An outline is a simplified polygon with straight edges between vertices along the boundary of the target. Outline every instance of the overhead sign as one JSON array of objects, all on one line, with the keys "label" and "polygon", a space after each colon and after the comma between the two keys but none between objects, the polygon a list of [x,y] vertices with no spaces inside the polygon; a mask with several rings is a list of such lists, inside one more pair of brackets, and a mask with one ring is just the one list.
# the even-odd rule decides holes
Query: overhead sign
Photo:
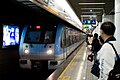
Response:
[{"label": "overhead sign", "polygon": [[91,20],[85,19],[87,20],[83,20],[82,23],[83,24],[96,24],[96,20]]}]

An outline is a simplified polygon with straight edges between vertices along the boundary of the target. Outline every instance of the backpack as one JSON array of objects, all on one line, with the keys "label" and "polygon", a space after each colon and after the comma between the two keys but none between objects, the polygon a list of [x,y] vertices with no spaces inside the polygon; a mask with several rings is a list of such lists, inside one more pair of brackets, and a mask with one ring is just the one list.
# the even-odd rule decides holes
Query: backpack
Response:
[{"label": "backpack", "polygon": [[109,43],[113,48],[115,52],[117,59],[116,61],[115,59],[115,64],[113,69],[109,72],[109,75],[107,80],[120,80],[120,59],[118,54],[115,48],[112,43]]}]

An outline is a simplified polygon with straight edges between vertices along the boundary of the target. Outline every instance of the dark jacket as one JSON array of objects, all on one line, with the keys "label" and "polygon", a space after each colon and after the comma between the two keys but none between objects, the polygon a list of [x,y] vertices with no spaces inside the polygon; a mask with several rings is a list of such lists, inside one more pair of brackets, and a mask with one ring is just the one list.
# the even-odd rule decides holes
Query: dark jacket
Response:
[{"label": "dark jacket", "polygon": [[101,46],[98,39],[96,37],[94,40],[93,38],[92,45],[92,50],[91,48],[92,52],[98,52],[100,50]]}]

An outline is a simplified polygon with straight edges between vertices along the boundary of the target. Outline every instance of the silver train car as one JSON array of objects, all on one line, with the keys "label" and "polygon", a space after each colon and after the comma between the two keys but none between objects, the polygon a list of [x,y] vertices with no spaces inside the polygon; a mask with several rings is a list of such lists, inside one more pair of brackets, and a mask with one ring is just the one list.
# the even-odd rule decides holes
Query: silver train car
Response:
[{"label": "silver train car", "polygon": [[48,28],[40,26],[28,26],[24,27],[23,31],[22,31],[20,43],[19,49],[19,53],[20,57],[19,62],[21,68],[26,68],[30,69],[35,68],[41,68],[45,65],[47,65],[47,68],[50,69],[56,69],[71,53],[74,50],[84,41],[85,41],[84,33],[81,31],[72,27],[65,25],[61,23],[60,23],[56,26],[50,27]]}]

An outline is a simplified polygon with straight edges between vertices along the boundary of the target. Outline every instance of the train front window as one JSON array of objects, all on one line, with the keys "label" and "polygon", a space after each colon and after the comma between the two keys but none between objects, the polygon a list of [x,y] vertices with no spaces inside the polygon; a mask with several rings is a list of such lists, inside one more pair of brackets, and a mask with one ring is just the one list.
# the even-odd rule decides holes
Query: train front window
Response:
[{"label": "train front window", "polygon": [[42,43],[53,43],[54,41],[54,32],[52,31],[45,31],[45,33],[44,42]]},{"label": "train front window", "polygon": [[40,31],[29,31],[26,35],[25,42],[39,42],[40,41],[40,37],[41,33]]},{"label": "train front window", "polygon": [[55,31],[51,30],[38,30],[40,31],[36,30],[28,30],[25,37],[25,43],[36,43],[47,44],[54,43],[55,39]]}]

